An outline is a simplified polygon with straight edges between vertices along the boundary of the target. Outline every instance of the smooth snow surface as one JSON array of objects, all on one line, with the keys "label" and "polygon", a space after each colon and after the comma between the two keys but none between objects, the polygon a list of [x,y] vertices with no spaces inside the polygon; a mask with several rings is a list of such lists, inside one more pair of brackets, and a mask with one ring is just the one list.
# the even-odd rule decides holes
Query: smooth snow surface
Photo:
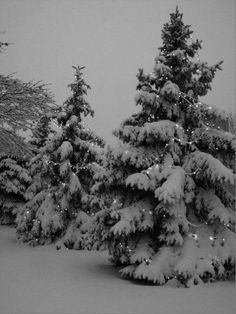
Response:
[{"label": "smooth snow surface", "polygon": [[142,285],[120,278],[115,270],[108,260],[107,254],[103,252],[77,251],[64,249],[57,251],[54,246],[44,246],[32,247],[17,244],[16,241],[14,228],[0,226],[0,314],[15,313],[116,313],[140,313],[171,314],[231,314],[236,312],[235,291],[235,282],[220,282],[189,288],[163,287]]}]

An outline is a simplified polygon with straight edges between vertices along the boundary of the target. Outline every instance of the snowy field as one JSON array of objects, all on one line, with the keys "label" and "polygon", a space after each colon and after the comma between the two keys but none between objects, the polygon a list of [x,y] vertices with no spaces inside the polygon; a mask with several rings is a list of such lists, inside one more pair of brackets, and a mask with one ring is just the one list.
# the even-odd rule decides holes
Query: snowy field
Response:
[{"label": "snowy field", "polygon": [[236,312],[235,291],[235,282],[221,282],[194,287],[187,289],[183,288],[150,286],[138,284],[121,278],[110,263],[105,252],[76,251],[63,249],[58,251],[52,246],[30,247],[16,243],[14,228],[0,226],[0,314],[15,313],[144,313],[167,314],[230,314]]}]

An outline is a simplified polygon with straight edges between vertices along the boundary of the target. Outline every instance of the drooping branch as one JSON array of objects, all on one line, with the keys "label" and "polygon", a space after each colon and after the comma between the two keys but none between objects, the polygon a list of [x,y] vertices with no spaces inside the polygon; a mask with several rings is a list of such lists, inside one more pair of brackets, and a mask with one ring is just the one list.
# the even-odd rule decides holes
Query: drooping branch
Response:
[{"label": "drooping branch", "polygon": [[15,129],[24,128],[22,129],[32,128],[33,121],[37,119],[44,113],[52,110],[52,106],[54,106],[54,102],[53,97],[49,91],[47,90],[46,85],[39,82],[28,82],[26,83],[18,79],[13,78],[12,75],[5,76],[0,74],[0,125],[4,123]]},{"label": "drooping branch", "polygon": [[32,156],[32,149],[31,145],[28,144],[23,141],[23,139],[14,132],[9,130],[3,129],[5,128],[0,127],[0,155],[4,154],[8,156],[13,156],[20,159],[28,158]]},{"label": "drooping branch", "polygon": [[[13,77],[13,73],[7,76],[0,74],[0,154],[5,154],[14,156],[21,158],[32,155],[29,145],[26,144],[22,138],[14,132],[18,129],[33,129],[34,125],[34,121],[40,118],[44,114],[51,112],[55,109],[55,105],[52,94],[48,90],[46,84],[42,84],[41,81],[37,82],[24,82]],[[2,48],[9,44],[0,43],[0,53]]]}]

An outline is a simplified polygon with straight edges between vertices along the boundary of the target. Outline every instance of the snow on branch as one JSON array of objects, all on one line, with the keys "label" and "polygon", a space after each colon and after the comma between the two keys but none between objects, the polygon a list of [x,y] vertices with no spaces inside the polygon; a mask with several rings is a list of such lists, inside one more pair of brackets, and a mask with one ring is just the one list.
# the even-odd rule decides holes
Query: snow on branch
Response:
[{"label": "snow on branch", "polygon": [[157,97],[155,93],[151,93],[147,91],[139,90],[136,95],[135,97],[135,101],[137,105],[140,104],[146,103],[147,104],[153,104],[155,102],[156,98]]},{"label": "snow on branch", "polygon": [[137,229],[141,228],[143,230],[148,228],[152,226],[152,223],[149,218],[150,224],[146,224],[144,229],[144,225],[142,225],[142,219],[146,220],[144,214],[147,210],[151,216],[151,210],[152,206],[148,200],[141,200],[143,201],[136,202],[128,206],[118,210],[113,213],[114,217],[111,215],[112,218],[117,217],[118,214],[119,218],[119,221],[109,230],[115,235],[127,234],[134,233]]},{"label": "snow on branch", "polygon": [[127,164],[131,164],[137,168],[145,168],[150,166],[157,162],[159,162],[161,153],[154,148],[153,147],[139,146],[138,147],[127,145],[121,145],[123,146],[118,146],[114,148],[111,152],[115,160],[121,159],[123,163]]},{"label": "snow on branch", "polygon": [[68,158],[69,158],[73,151],[73,148],[70,142],[68,141],[64,141],[58,149],[57,152],[58,155],[60,155],[60,160],[62,161]]},{"label": "snow on branch", "polygon": [[124,127],[114,130],[113,133],[114,135],[119,137],[120,139],[121,137],[124,142],[136,143],[139,130],[140,130],[140,127],[136,126],[125,125]]},{"label": "snow on branch", "polygon": [[[215,129],[221,129],[226,131],[230,131],[230,125],[232,121],[232,114],[224,110],[219,109],[214,106],[210,106],[202,102],[197,102],[193,99],[182,92],[180,92],[180,98],[184,99],[188,104],[187,110],[187,114],[188,118],[194,119],[198,120],[201,124],[205,124],[208,127]],[[189,98],[190,100],[187,99]]]},{"label": "snow on branch", "polygon": [[[145,279],[154,283],[163,284],[166,282],[166,279],[172,271],[172,264],[174,259],[174,255],[171,248],[169,247],[165,247],[160,249],[158,253],[156,253],[150,261],[150,263],[145,262],[147,261],[142,262],[139,266],[138,265],[134,272],[134,277],[138,279]],[[124,274],[125,268],[122,271]]]},{"label": "snow on branch", "polygon": [[38,233],[38,229],[41,223],[42,230],[42,234],[46,237],[48,233],[49,235],[52,229],[55,233],[63,228],[64,222],[61,215],[59,214],[57,210],[57,206],[55,204],[51,195],[50,195],[45,198],[36,214],[36,218],[34,222],[33,227],[31,232],[36,234]]},{"label": "snow on branch", "polygon": [[216,196],[213,190],[207,191],[203,189],[201,189],[196,198],[196,206],[198,210],[207,210],[208,212],[208,216],[209,220],[212,220],[219,219],[222,224],[226,225],[229,223],[235,223],[235,218],[234,213],[231,208],[226,208],[219,198]]},{"label": "snow on branch", "polygon": [[69,190],[71,194],[71,195],[77,193],[81,190],[81,184],[79,179],[77,175],[73,173],[71,173],[69,186]]},{"label": "snow on branch", "polygon": [[206,130],[201,129],[203,128],[199,128],[194,131],[192,138],[193,141],[198,142],[200,142],[202,146],[203,145],[209,148],[214,148],[222,150],[227,151],[232,154],[232,159],[234,153],[235,155],[236,151],[236,137],[235,135],[231,133],[209,128]]},{"label": "snow on branch", "polygon": [[172,81],[167,81],[163,87],[160,91],[160,93],[166,100],[171,101],[178,101],[179,97],[179,88],[177,84],[170,82]]},{"label": "snow on branch", "polygon": [[134,186],[141,190],[145,190],[145,191],[149,190],[150,186],[150,180],[148,176],[146,174],[142,173],[136,173],[127,177],[126,182],[127,187],[129,184],[131,187],[135,187]]},{"label": "snow on branch", "polygon": [[170,67],[164,64],[165,63],[160,63],[159,60],[155,63],[154,67],[153,71],[154,71],[157,77],[160,78],[161,76],[172,77],[172,75]]},{"label": "snow on branch", "polygon": [[215,274],[214,268],[209,259],[210,258],[205,258],[203,254],[203,256],[199,256],[199,251],[197,248],[197,242],[191,238],[185,236],[185,240],[182,249],[182,253],[179,259],[174,268],[175,274],[183,276],[183,278],[187,279],[187,286],[191,285],[190,282],[191,281],[195,279],[199,282],[201,282],[201,278],[198,276],[203,274],[207,271],[213,275]]},{"label": "snow on branch", "polygon": [[159,199],[159,201],[163,201],[165,203],[176,203],[180,198],[184,196],[184,192],[185,176],[186,174],[183,168],[178,166],[172,169],[171,169],[170,173],[167,178],[167,180],[163,183],[161,187],[157,188],[155,191],[155,197]]},{"label": "snow on branch", "polygon": [[215,158],[211,155],[210,154],[198,151],[194,151],[190,156],[184,167],[186,172],[190,172],[195,171],[198,169],[200,170],[196,173],[196,176],[200,176],[209,178],[212,182],[216,182],[225,183],[229,182],[233,185],[236,177],[232,170],[224,166],[219,160]]},{"label": "snow on branch", "polygon": [[151,247],[151,239],[147,236],[143,236],[138,242],[136,245],[135,249],[132,252],[130,258],[131,263],[134,264],[138,262],[140,263],[151,258],[154,253],[153,249]]},{"label": "snow on branch", "polygon": [[32,82],[28,82],[26,83],[18,79],[13,78],[12,75],[6,76],[0,75],[0,124],[5,123],[12,127],[17,129],[22,128],[31,127],[32,121],[37,119],[44,113],[52,110],[52,105],[54,108],[54,102],[53,97],[50,93],[46,88],[46,85],[39,82],[34,83]]},{"label": "snow on branch", "polygon": [[164,142],[168,142],[175,137],[180,138],[178,139],[183,140],[183,131],[176,123],[169,120],[163,120],[159,121],[150,123],[146,123],[139,133],[138,140],[140,142],[144,142],[151,143],[156,141],[159,140]]},{"label": "snow on branch", "polygon": [[[26,155],[32,155],[28,146],[13,132],[6,131],[6,127],[12,131],[19,129],[32,129],[34,124],[34,120],[38,119],[43,114],[50,111],[51,112],[54,106],[54,102],[53,97],[46,88],[46,85],[39,82],[34,83],[30,82],[26,83],[18,79],[13,78],[12,75],[5,76],[0,74],[0,154],[3,153],[21,158]],[[7,132],[9,136],[5,137]]]},{"label": "snow on branch", "polygon": [[27,157],[31,157],[33,155],[32,150],[32,146],[27,143],[24,142],[23,139],[14,132],[0,127],[0,155],[3,154],[9,156],[13,156],[20,159]]}]

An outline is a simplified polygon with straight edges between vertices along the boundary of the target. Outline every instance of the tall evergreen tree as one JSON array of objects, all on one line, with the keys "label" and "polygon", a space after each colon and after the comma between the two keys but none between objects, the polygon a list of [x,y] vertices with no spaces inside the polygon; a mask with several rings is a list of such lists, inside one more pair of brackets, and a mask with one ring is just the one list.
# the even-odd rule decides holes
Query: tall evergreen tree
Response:
[{"label": "tall evergreen tree", "polygon": [[163,45],[159,49],[152,74],[145,75],[143,70],[139,69],[136,99],[136,104],[141,106],[141,110],[123,122],[114,133],[124,143],[114,149],[108,149],[106,169],[98,175],[94,190],[102,195],[109,190],[117,197],[96,215],[97,233],[102,243],[106,241],[113,262],[121,267],[121,274],[128,277],[150,281],[159,284],[164,284],[169,280],[179,280],[187,286],[211,279],[224,278],[233,273],[235,261],[235,197],[227,188],[235,183],[235,160],[236,136],[220,128],[230,119],[228,114],[201,102],[198,98],[205,95],[211,88],[211,83],[217,70],[221,69],[222,61],[212,66],[199,60],[198,51],[201,47],[201,41],[192,39],[190,26],[184,24],[182,15],[177,8],[170,16],[170,21],[164,25],[162,32]]},{"label": "tall evergreen tree", "polygon": [[69,87],[73,94],[67,99],[62,107],[57,119],[60,129],[32,161],[32,170],[37,177],[27,191],[27,196],[29,200],[25,207],[19,214],[17,218],[17,233],[20,240],[35,243],[45,243],[45,241],[52,241],[62,238],[72,222],[79,218],[76,216],[83,216],[82,211],[84,207],[83,200],[89,192],[93,171],[93,162],[95,162],[99,154],[99,150],[104,144],[103,140],[97,136],[82,123],[82,116],[93,115],[94,113],[89,103],[85,100],[85,96],[90,87],[84,82],[82,71],[84,67],[73,67],[75,71],[75,81]]}]

